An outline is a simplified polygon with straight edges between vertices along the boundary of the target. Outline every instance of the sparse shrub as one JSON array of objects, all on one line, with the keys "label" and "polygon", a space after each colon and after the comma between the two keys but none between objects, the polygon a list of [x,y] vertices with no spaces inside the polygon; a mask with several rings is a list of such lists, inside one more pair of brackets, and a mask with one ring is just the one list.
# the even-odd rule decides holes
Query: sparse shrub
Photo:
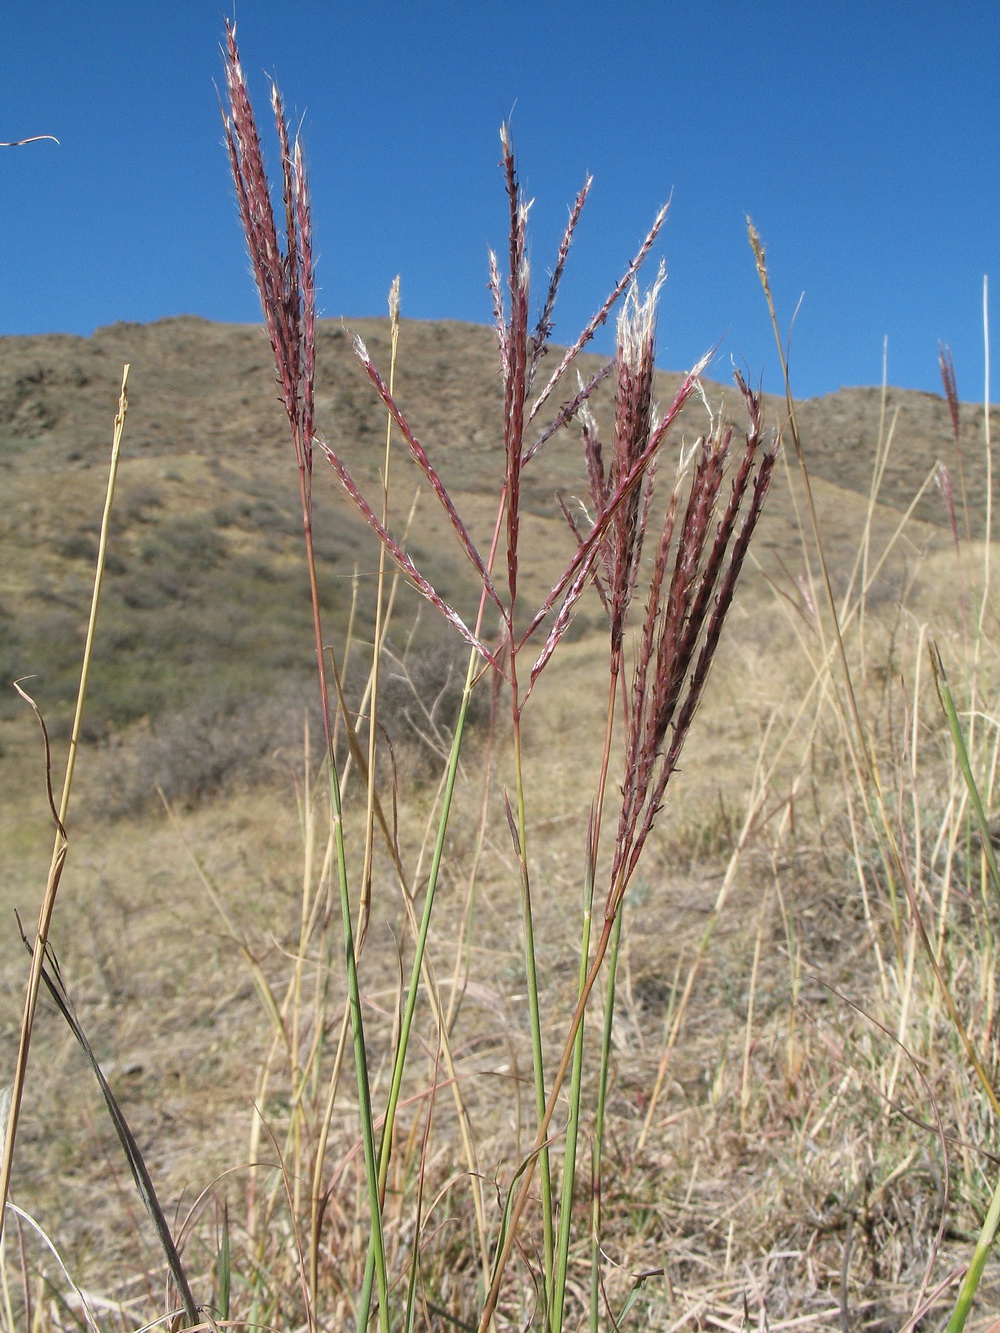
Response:
[{"label": "sparse shrub", "polygon": [[[190,806],[237,789],[286,781],[301,768],[305,724],[312,738],[312,764],[317,772],[323,760],[322,721],[314,695],[304,686],[291,689],[286,681],[284,688],[270,696],[216,692],[188,706],[164,712],[162,694],[135,692],[119,701],[119,717],[140,717],[138,725],[118,730],[103,741],[95,775],[93,805],[96,814],[113,818],[125,817],[158,805],[160,790],[171,804]],[[439,644],[399,659],[388,649],[383,657],[380,726],[396,764],[405,760],[407,776],[416,780],[434,775],[446,758],[462,697],[465,664],[449,645]],[[360,670],[347,685],[348,711],[362,739],[367,735],[367,719],[360,711],[367,678]],[[486,711],[481,703],[472,712],[467,724],[474,727],[485,721]],[[179,660],[178,644],[161,644],[161,650],[173,663]],[[342,735],[338,752],[343,763],[349,754],[346,739]]]},{"label": "sparse shrub", "polygon": [[[284,699],[241,698],[205,700],[184,710],[168,713],[106,741],[96,772],[94,812],[106,817],[125,817],[159,804],[159,792],[173,805],[189,806],[234,789],[272,781],[285,776],[301,754],[304,721],[309,710],[304,696],[287,695]],[[312,721],[314,732],[320,728],[315,715]]]},{"label": "sparse shrub", "polygon": [[253,500],[249,497],[241,497],[240,499],[217,504],[211,510],[212,520],[215,525],[221,529],[237,526],[243,522],[253,510]]},{"label": "sparse shrub", "polygon": [[248,499],[240,508],[241,523],[251,530],[286,536],[298,536],[299,524],[291,498],[288,505],[276,500],[261,496],[255,496]]},{"label": "sparse shrub", "polygon": [[90,532],[79,531],[69,534],[58,541],[55,548],[59,555],[66,559],[75,560],[82,560],[92,565],[96,560],[98,553],[98,544],[96,539]]},{"label": "sparse shrub", "polygon": [[163,498],[159,489],[150,483],[133,485],[122,498],[119,504],[119,518],[126,526],[135,523],[147,523],[150,518],[150,511],[163,509]]},{"label": "sparse shrub", "polygon": [[146,561],[147,566],[153,563],[153,567],[129,571],[127,567],[121,571],[122,577],[113,590],[113,594],[129,609],[139,611],[152,611],[165,607],[173,600],[183,596],[185,585],[177,571],[169,564],[155,564],[151,561]]},{"label": "sparse shrub", "polygon": [[[407,777],[419,781],[438,773],[447,761],[465,692],[466,661],[452,643],[432,642],[398,656],[390,644],[382,654],[378,709],[379,727],[389,745],[379,747],[384,764],[389,753],[397,765],[407,759]],[[464,724],[470,730],[484,727],[489,717],[490,707],[487,690],[473,695]],[[360,669],[349,693],[349,702],[359,701],[365,684]],[[360,732],[367,734],[366,720],[361,717]]]},{"label": "sparse shrub", "polygon": [[178,574],[184,576],[201,573],[216,566],[229,553],[226,541],[214,523],[210,514],[202,514],[171,518],[160,523],[140,547],[141,558],[147,565],[161,566],[169,563]]},{"label": "sparse shrub", "polygon": [[[380,722],[389,733],[424,742],[445,760],[464,693],[465,660],[452,647],[441,644],[426,650],[398,657],[390,649],[384,654],[379,714]],[[481,719],[484,712],[480,696],[476,696],[477,702],[475,717]]]}]

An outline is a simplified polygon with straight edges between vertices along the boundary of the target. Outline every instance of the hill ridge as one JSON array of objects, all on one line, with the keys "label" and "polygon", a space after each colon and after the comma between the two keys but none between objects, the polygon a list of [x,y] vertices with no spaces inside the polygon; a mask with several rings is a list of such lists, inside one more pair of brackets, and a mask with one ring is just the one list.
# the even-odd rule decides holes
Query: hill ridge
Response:
[{"label": "hill ridge", "polygon": [[[63,450],[68,463],[103,459],[123,362],[131,362],[129,444],[135,452],[193,451],[208,454],[253,451],[284,439],[286,427],[274,392],[273,370],[263,327],[251,324],[225,324],[181,314],[145,324],[120,322],[99,328],[92,334],[7,335],[0,339],[0,460],[10,442],[51,441]],[[487,326],[448,321],[403,320],[397,374],[398,398],[429,445],[447,452],[457,443],[479,454],[499,445],[499,391],[493,331]],[[882,410],[882,389],[861,385],[796,403],[807,460],[816,475],[860,493],[868,493]],[[381,428],[381,412],[354,359],[346,329],[365,338],[377,362],[388,353],[388,321],[384,317],[320,321],[318,343],[318,420],[321,431],[350,448]],[[949,410],[944,398],[924,391],[887,388],[886,421],[898,416],[882,491],[883,501],[903,509],[940,459],[953,468],[956,461]],[[983,406],[967,403],[961,405],[962,463],[972,511],[979,518],[984,511]],[[708,399],[736,412],[738,396],[724,385],[706,379]],[[657,388],[661,401],[667,402],[681,379],[678,372],[658,371]],[[941,502],[927,495],[917,512],[932,521],[943,522]],[[769,420],[784,418],[784,400],[767,397]],[[589,353],[580,359],[584,374],[603,359]],[[1000,437],[1000,407],[990,411],[994,435]]]}]

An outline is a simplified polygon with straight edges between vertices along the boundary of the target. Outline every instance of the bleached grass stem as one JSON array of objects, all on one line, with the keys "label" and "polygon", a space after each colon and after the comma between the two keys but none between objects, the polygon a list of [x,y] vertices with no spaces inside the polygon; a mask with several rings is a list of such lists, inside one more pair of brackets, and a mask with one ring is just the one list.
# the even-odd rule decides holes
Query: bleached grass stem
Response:
[{"label": "bleached grass stem", "polygon": [[976,665],[979,666],[982,646],[984,620],[989,606],[992,560],[993,464],[991,442],[991,417],[989,296],[988,277],[984,275],[982,304],[984,347],[984,452],[986,472],[985,491],[985,524],[983,560],[983,588],[978,625]]},{"label": "bleached grass stem", "polygon": [[50,781],[47,777],[49,798],[56,827],[47,880],[40,908],[29,972],[11,1092],[10,1108],[6,1121],[0,1170],[0,1238],[2,1234],[10,1188],[15,1143],[26,1078],[29,1052],[49,933],[68,848],[66,826],[93,654],[93,647],[104,577],[110,523],[128,403],[127,391],[130,366],[126,364],[123,370],[117,415],[114,424],[107,487],[102,515],[97,559],[81,671],[70,737],[68,756],[58,808],[54,804]]},{"label": "bleached grass stem", "polygon": [[[55,1260],[65,1280],[75,1296],[87,1326],[96,1333],[101,1333],[90,1302],[82,1289],[74,1282],[56,1245],[39,1223],[27,1212],[9,1200],[5,1206],[22,1222],[27,1224],[40,1238]],[[15,1327],[8,1297],[6,1304],[11,1318],[9,1333],[14,1333]],[[2,1264],[2,1255],[3,1239],[0,1235],[0,1264]],[[6,1275],[6,1264],[2,1268]],[[6,1276],[4,1282],[6,1293]]]},{"label": "bleached grass stem", "polygon": [[[381,543],[379,547],[375,597],[375,619],[368,709],[369,719],[365,837],[361,895],[359,937],[363,944],[370,908],[372,864],[374,844],[377,752],[380,699],[379,695],[381,656],[388,628],[388,622],[385,592],[387,557],[385,548]],[[400,278],[396,276],[389,293],[390,333],[389,392],[394,393],[400,326]],[[392,430],[393,426],[391,414],[387,414],[382,477],[382,523],[388,529],[389,515]]]}]

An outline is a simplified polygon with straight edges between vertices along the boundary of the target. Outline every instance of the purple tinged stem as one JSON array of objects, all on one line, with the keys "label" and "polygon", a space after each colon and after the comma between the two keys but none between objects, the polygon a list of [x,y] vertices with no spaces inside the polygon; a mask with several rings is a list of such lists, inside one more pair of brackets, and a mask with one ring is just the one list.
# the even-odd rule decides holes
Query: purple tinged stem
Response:
[{"label": "purple tinged stem", "polygon": [[504,668],[496,656],[468,626],[453,608],[443,600],[430,583],[420,572],[411,559],[386,529],[354,481],[345,465],[333,449],[317,437],[315,442],[333,468],[339,480],[361,515],[375,533],[389,555],[422,596],[427,600],[453,625],[466,641],[495,669],[505,675]]},{"label": "purple tinged stem", "polygon": [[[751,422],[726,510],[707,558],[698,573],[704,552],[704,535],[713,509],[692,494],[680,533],[667,605],[661,612],[660,593],[672,537],[670,516],[661,534],[641,636],[626,736],[626,777],[606,914],[614,916],[654,823],[702,695],[754,529],[759,518],[777,454],[777,446],[760,453],[762,434],[759,396],[751,394],[740,380]],[[692,491],[704,485],[718,493],[713,455],[721,457],[731,432],[717,428],[712,441],[703,446],[703,457],[692,482]],[[726,553],[752,478],[753,495],[727,561]],[[692,555],[685,559],[680,548],[687,542],[693,543]],[[652,666],[654,684],[649,699],[648,678]],[[670,726],[674,732],[664,753],[663,746]]]},{"label": "purple tinged stem", "polygon": [[595,390],[615,369],[616,360],[611,360],[592,376],[569,403],[565,404],[549,426],[543,430],[524,454],[523,464],[526,464],[532,460],[542,446],[555,434],[575,417],[587,403]]},{"label": "purple tinged stem", "polygon": [[[373,363],[360,339],[355,339],[355,352],[376,391],[390,413],[404,440],[411,455],[420,468],[445,511],[453,528],[475,569],[489,597],[503,613],[504,608],[481,555],[473,542],[442,481],[422,445],[413,433],[407,421]],[[325,446],[328,454],[333,452],[329,446]]]},{"label": "purple tinged stem", "polygon": [[663,441],[667,432],[694,391],[703,364],[699,363],[686,377],[665,417],[651,437],[648,444],[616,487],[609,498],[607,507],[596,519],[593,529],[571,558],[561,576],[545,599],[518,642],[523,645],[531,636],[560,599],[583,563],[590,563],[598,553],[596,549],[605,537],[619,507],[641,482]]},{"label": "purple tinged stem", "polygon": [[690,726],[698,706],[721,635],[754,529],[760,516],[777,454],[776,448],[765,453],[753,483],[753,498],[734,546],[733,553],[707,628],[697,662],[692,672],[684,702],[677,719],[670,747],[662,761],[656,782],[646,800],[646,814],[628,859],[625,877],[626,884],[634,871],[646,839],[660,809],[667,784],[675,769]]},{"label": "purple tinged stem", "polygon": [[590,573],[588,566],[582,566],[568,590],[541,652],[532,667],[530,675],[529,691],[548,662],[569,625],[573,610],[587,583]]},{"label": "purple tinged stem", "polygon": [[961,432],[959,400],[957,386],[957,380],[952,355],[949,347],[939,344],[939,368],[951,419],[953,434],[957,445],[959,445]]},{"label": "purple tinged stem", "polygon": [[303,363],[302,444],[307,468],[311,472],[312,442],[315,425],[314,392],[315,388],[316,296],[312,242],[312,225],[307,176],[300,144],[296,141],[294,149],[294,191],[302,270],[309,278],[303,285]]}]

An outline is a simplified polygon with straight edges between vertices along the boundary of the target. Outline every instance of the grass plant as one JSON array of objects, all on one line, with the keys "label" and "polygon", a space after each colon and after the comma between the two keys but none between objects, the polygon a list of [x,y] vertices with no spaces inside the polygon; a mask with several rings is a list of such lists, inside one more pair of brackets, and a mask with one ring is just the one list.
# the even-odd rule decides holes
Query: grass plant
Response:
[{"label": "grass plant", "polygon": [[[272,92],[283,169],[284,241],[279,240],[257,131],[231,27],[227,39],[227,139],[240,210],[302,479],[307,566],[314,571],[310,514],[313,452],[317,446],[394,564],[471,645],[465,694],[443,782],[438,828],[392,1064],[390,1088],[377,1152],[358,974],[371,861],[369,831],[357,928],[352,923],[340,782],[336,774],[319,604],[311,574],[332,807],[371,1231],[356,1320],[367,1328],[376,1281],[380,1325],[390,1328],[388,1273],[382,1214],[400,1096],[460,759],[466,708],[479,676],[492,669],[509,694],[514,790],[503,799],[518,871],[534,1098],[535,1142],[513,1176],[483,1283],[482,1331],[490,1327],[538,1167],[541,1222],[539,1297],[543,1321],[554,1331],[562,1327],[572,1221],[587,1008],[609,949],[617,957],[622,905],[694,717],[768,485],[776,449],[764,446],[760,400],[739,381],[751,422],[726,504],[718,508],[733,429],[715,421],[676,468],[650,574],[644,613],[634,631],[630,615],[654,502],[653,478],[670,430],[698,386],[699,367],[692,371],[663,418],[655,421],[652,394],[656,305],[662,275],[642,299],[635,278],[666,217],[663,209],[622,278],[540,391],[534,385],[550,338],[557,290],[591,182],[584,184],[571,212],[536,326],[531,327],[527,229],[529,206],[522,194],[508,130],[501,131],[502,161],[510,210],[507,277],[490,255],[491,284],[504,391],[503,440],[505,465],[492,542],[485,556],[477,547],[430,458],[359,339],[357,358],[460,543],[481,583],[480,605],[472,626],[442,598],[390,530],[387,450],[380,515],[354,482],[336,448],[313,434],[315,291],[309,204],[300,147],[291,146],[279,95]],[[584,862],[586,887],[577,1000],[554,1075],[547,1075],[542,1030],[521,724],[530,696],[569,627],[578,600],[589,583],[596,583],[610,623],[608,726]],[[567,513],[577,548],[542,606],[523,612],[519,595],[521,474],[553,434],[580,417],[591,484],[590,509],[583,526]],[[532,425],[600,324],[623,296],[616,361],[585,384],[542,431]],[[626,773],[599,934],[591,946],[591,919],[616,718],[620,705]],[[553,1120],[573,1065],[558,1233],[550,1151]],[[613,435],[608,460],[587,402],[606,375],[616,380]],[[638,637],[636,676],[630,690],[623,679],[626,634]],[[500,641],[488,645],[482,630],[489,606],[500,617]],[[374,724],[367,759],[368,808],[374,810]],[[613,1019],[613,973],[605,994],[606,1031]],[[493,578],[498,553],[506,560],[505,588]],[[375,645],[371,697],[377,700],[378,649]],[[599,1098],[603,1102],[609,1068],[605,1050]],[[406,1322],[412,1320],[414,1283],[410,1281]]]},{"label": "grass plant", "polygon": [[[922,877],[921,807],[917,789],[920,767],[917,760],[921,662],[917,659],[908,745],[906,739],[896,809],[892,809],[869,724],[863,719],[842,628],[846,615],[836,605],[797,427],[786,354],[781,342],[762,244],[752,224],[748,223],[750,239],[775,333],[785,378],[790,430],[803,484],[847,705],[840,724],[854,779],[867,805],[867,825],[878,842],[890,905],[901,1003],[898,1048],[886,1094],[890,1104],[903,1053],[913,1059],[913,1051],[904,1042],[914,990],[917,949],[930,974],[931,1008],[940,1001],[965,1063],[971,1068],[994,1117],[1000,1117],[1000,1106],[995,1089],[995,1060],[985,1056],[955,993],[950,952],[953,942],[946,934],[947,899],[937,908],[937,939],[933,938],[926,918],[935,910]],[[947,724],[965,791],[952,797],[963,808],[968,796],[981,845],[980,892],[1000,889],[1000,876],[981,793],[940,653],[933,643],[926,644],[921,629],[917,651],[928,648],[937,695]],[[986,615],[990,589],[992,496],[989,415],[989,348],[986,289],[984,282],[984,320],[986,335],[985,445],[987,460],[986,534],[980,611],[971,645],[966,614],[966,588],[959,589],[973,719],[982,683],[978,678],[986,637]],[[947,1329],[955,1333],[964,1327],[997,1230],[999,1192],[995,1190]],[[940,358],[943,385],[952,416],[959,476],[963,477],[954,368],[944,352]],[[947,510],[961,570],[961,546],[947,467],[939,463],[936,475]],[[920,1292],[927,1286],[945,1226],[943,1217]],[[986,949],[979,954],[985,967],[992,966],[993,944],[985,940]],[[947,1161],[946,1130],[935,1105],[935,1111]],[[913,814],[913,827],[907,827],[902,811],[908,800]],[[901,888],[910,910],[906,920],[897,893]],[[868,561],[867,537],[863,549],[862,578]],[[969,508],[962,478],[963,508],[967,517]],[[877,463],[875,488],[881,468]],[[942,826],[938,846],[946,833]]]}]

